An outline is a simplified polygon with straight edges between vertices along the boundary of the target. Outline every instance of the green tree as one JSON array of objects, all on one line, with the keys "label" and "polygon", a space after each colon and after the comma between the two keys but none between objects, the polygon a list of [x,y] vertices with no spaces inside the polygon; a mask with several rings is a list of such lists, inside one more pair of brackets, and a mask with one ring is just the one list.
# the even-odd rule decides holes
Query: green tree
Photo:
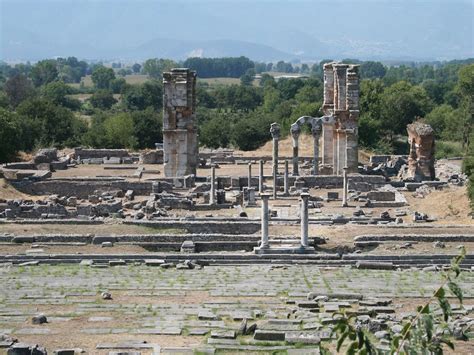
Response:
[{"label": "green tree", "polygon": [[21,147],[18,139],[20,135],[20,129],[16,122],[15,116],[16,114],[0,107],[0,163],[10,162],[15,156],[17,152]]},{"label": "green tree", "polygon": [[91,77],[94,84],[98,89],[109,89],[112,81],[115,79],[115,74],[112,68],[107,68],[101,65],[100,65],[96,67],[95,67],[92,73]]},{"label": "green tree", "polygon": [[132,71],[136,74],[140,73],[142,66],[138,63],[136,63],[132,65]]},{"label": "green tree", "polygon": [[155,143],[159,143],[163,142],[162,128],[163,124],[162,118],[162,114],[155,111],[153,107],[149,107],[143,111],[135,111],[131,113],[131,115],[133,122],[133,134],[136,140],[136,148],[140,149],[151,148],[155,148]]},{"label": "green tree", "polygon": [[207,147],[217,149],[215,148],[224,147],[222,148],[228,147],[230,142],[231,128],[231,123],[229,119],[223,115],[213,115],[211,119],[207,120],[204,124],[201,125],[199,139],[201,144]]},{"label": "green tree", "polygon": [[162,77],[162,73],[170,70],[178,66],[177,63],[169,59],[163,59],[154,58],[152,59],[148,59],[143,65],[143,73],[144,73],[155,79],[159,79]]},{"label": "green tree", "polygon": [[111,91],[107,90],[97,90],[89,99],[89,100],[91,104],[94,108],[97,108],[103,110],[107,110],[111,108],[117,101],[114,97]]},{"label": "green tree", "polygon": [[381,101],[381,116],[390,141],[393,142],[394,135],[399,134],[404,134],[406,129],[406,125],[412,122],[418,117],[424,117],[430,110],[432,105],[424,89],[419,86],[414,86],[405,81],[401,81],[385,89]]},{"label": "green tree", "polygon": [[379,62],[369,61],[365,61],[367,62],[363,62],[360,66],[360,76],[363,80],[364,79],[383,78],[385,76],[386,70],[385,66],[381,63]]},{"label": "green tree", "polygon": [[134,149],[137,145],[137,140],[134,135],[134,124],[133,119],[130,114],[126,113],[121,113],[107,118],[104,122],[104,128],[106,141],[109,148],[127,148]]},{"label": "green tree", "polygon": [[55,81],[45,85],[41,88],[41,92],[42,96],[57,105],[60,105],[69,108],[73,110],[78,110],[81,104],[78,100],[67,97],[75,91],[71,87],[63,82],[59,81]]},{"label": "green tree", "polygon": [[34,89],[32,84],[30,80],[26,76],[22,74],[18,74],[8,79],[5,84],[4,88],[10,104],[12,107],[16,107],[22,102],[26,99],[34,96]]},{"label": "green tree", "polygon": [[47,84],[56,80],[57,80],[58,76],[57,64],[55,60],[44,60],[37,63],[32,69],[30,75],[33,82],[36,87]]},{"label": "green tree", "polygon": [[135,85],[127,87],[123,95],[122,100],[124,107],[128,110],[135,110],[142,111],[150,107],[157,111],[161,110],[163,101],[163,90],[161,82],[157,80],[148,81],[141,85]]},{"label": "green tree", "polygon": [[463,136],[463,147],[469,147],[471,134],[473,132],[474,118],[474,64],[470,64],[460,69],[458,75],[458,85],[460,89],[461,94],[463,98],[462,103],[464,113]]},{"label": "green tree", "polygon": [[50,101],[42,98],[32,98],[25,101],[17,107],[17,112],[23,121],[22,140],[26,150],[31,150],[37,144],[41,146],[56,146],[60,147],[65,145],[65,142],[74,137],[74,133],[73,121],[77,119],[70,110],[64,107],[56,105]]}]

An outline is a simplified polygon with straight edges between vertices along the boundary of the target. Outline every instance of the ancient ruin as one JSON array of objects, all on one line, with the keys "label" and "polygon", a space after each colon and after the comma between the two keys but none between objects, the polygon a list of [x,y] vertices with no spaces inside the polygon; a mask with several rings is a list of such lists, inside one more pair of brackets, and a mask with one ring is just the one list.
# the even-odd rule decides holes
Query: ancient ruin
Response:
[{"label": "ancient ruin", "polygon": [[408,160],[408,171],[407,178],[410,178],[416,181],[421,181],[428,180],[432,181],[435,179],[434,154],[435,146],[433,129],[427,124],[418,122],[407,125],[408,139],[410,150]]},{"label": "ancient ruin", "polygon": [[[324,99],[322,110],[325,116],[318,118],[306,116],[301,117],[291,125],[291,135],[293,139],[293,175],[298,177],[298,140],[302,126],[306,124],[310,125],[314,143],[313,166],[313,174],[342,175],[343,168],[347,166],[349,174],[358,172],[358,129],[359,107],[359,82],[358,65],[335,63],[324,64]],[[319,158],[321,154],[321,164]],[[322,148],[320,149],[320,140]]]},{"label": "ancient ruin", "polygon": [[[198,148],[195,93],[196,73],[183,68],[164,73],[164,147],[139,152],[119,149],[41,149],[28,161],[4,164],[0,171],[0,327],[0,354],[6,348],[9,354],[81,354],[115,355],[257,353],[320,354],[319,345],[335,348],[334,326],[343,313],[354,315],[354,324],[370,334],[377,349],[387,352],[387,345],[413,317],[414,304],[432,295],[444,279],[442,273],[464,246],[467,251],[459,281],[464,297],[463,305],[454,304],[448,328],[456,335],[456,349],[469,349],[462,340],[463,333],[472,334],[474,300],[474,240],[472,220],[456,200],[466,201],[466,176],[461,173],[459,160],[434,161],[433,131],[421,122],[408,126],[410,155],[375,155],[357,162],[358,66],[330,63],[325,65],[324,116],[320,117],[301,116],[291,127],[291,132],[283,132],[278,122],[270,125],[268,145],[251,152]],[[310,135],[301,129],[309,124]]]},{"label": "ancient ruin", "polygon": [[183,176],[192,174],[196,174],[196,169],[198,162],[198,141],[196,121],[196,95],[195,91],[196,81],[196,72],[186,69],[181,68],[177,69],[173,69],[169,72],[163,73],[163,82],[164,88],[163,93],[163,132],[164,154],[164,166],[165,176],[170,177]]}]

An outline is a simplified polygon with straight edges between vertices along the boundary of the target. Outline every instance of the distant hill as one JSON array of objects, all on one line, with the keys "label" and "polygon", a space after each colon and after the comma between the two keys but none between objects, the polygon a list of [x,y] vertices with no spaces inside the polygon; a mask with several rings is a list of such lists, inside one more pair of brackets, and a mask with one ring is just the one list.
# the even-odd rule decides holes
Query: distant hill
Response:
[{"label": "distant hill", "polygon": [[471,0],[399,0],[395,1],[339,0],[325,1],[285,0],[174,0],[140,0],[99,0],[0,0],[0,60],[35,60],[53,56],[74,56],[87,59],[143,59],[151,57],[165,57],[183,59],[190,55],[211,57],[244,55],[255,60],[273,61],[278,60],[311,60],[351,58],[373,59],[437,60],[474,57],[474,37],[473,30],[474,6]]}]

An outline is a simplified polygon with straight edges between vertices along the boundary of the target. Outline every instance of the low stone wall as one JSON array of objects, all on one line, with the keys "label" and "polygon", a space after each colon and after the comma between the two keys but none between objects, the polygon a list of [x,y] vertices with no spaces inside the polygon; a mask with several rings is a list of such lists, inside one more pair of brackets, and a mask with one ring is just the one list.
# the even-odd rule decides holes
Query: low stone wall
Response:
[{"label": "low stone wall", "polygon": [[82,159],[101,158],[120,157],[118,158],[129,157],[130,155],[127,149],[86,149],[79,147],[74,149],[74,153],[76,160],[79,156]]},{"label": "low stone wall", "polygon": [[122,224],[139,225],[154,228],[168,228],[185,229],[188,233],[221,234],[253,234],[259,231],[261,227],[260,222],[252,222],[244,221],[240,222],[234,221],[233,222],[227,221],[220,222],[214,221],[209,221],[203,222],[199,221],[142,221],[144,220],[136,221],[131,221],[125,220]]},{"label": "low stone wall", "polygon": [[98,190],[103,192],[120,190],[124,191],[133,190],[136,195],[149,195],[152,191],[152,181],[137,182],[122,180],[88,180],[78,181],[72,180],[50,179],[36,182],[30,181],[22,181],[12,183],[16,189],[24,193],[35,195],[50,195],[55,194],[61,196],[76,196],[77,198],[84,199]]}]

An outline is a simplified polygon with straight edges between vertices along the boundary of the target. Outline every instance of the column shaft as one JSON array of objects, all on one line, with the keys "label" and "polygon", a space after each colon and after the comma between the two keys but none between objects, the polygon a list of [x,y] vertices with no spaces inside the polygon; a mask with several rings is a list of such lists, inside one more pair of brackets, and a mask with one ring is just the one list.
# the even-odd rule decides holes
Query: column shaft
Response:
[{"label": "column shaft", "polygon": [[302,248],[308,247],[308,202],[310,195],[307,193],[302,193],[301,196],[301,208],[300,212],[301,218],[301,247],[304,247]]}]

